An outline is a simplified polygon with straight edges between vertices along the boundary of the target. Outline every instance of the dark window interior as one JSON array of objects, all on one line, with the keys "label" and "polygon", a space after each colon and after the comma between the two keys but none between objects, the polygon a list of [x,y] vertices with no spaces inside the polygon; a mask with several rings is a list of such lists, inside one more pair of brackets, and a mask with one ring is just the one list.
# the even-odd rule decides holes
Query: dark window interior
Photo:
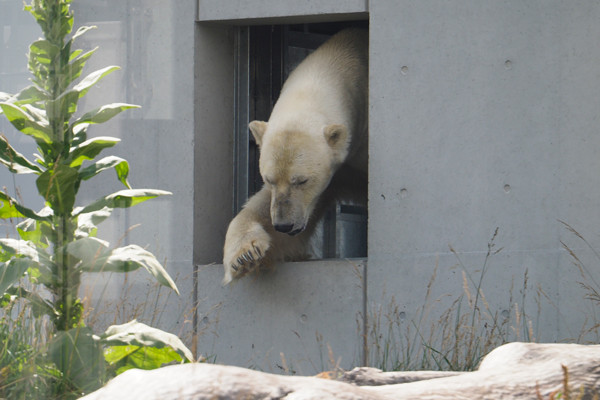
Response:
[{"label": "dark window interior", "polygon": [[[258,166],[259,151],[252,135],[247,132],[247,122],[257,119],[267,121],[286,78],[303,59],[339,30],[349,27],[368,27],[368,21],[344,22],[308,24],[252,26],[242,30],[238,44],[248,49],[238,50],[238,71],[242,71],[238,75],[238,85],[247,85],[247,89],[238,87],[237,100],[237,118],[242,120],[237,125],[239,131],[246,130],[237,136],[239,140],[247,141],[247,156],[237,157],[239,176],[237,212],[243,201],[258,191],[263,185]],[[339,204],[328,211],[318,231],[317,237],[313,241],[313,258],[334,258],[367,257],[367,208],[348,204]],[[240,153],[246,153],[246,148],[242,142],[236,146],[242,146]],[[241,169],[247,167],[244,174]],[[247,62],[242,58],[247,55]]]}]

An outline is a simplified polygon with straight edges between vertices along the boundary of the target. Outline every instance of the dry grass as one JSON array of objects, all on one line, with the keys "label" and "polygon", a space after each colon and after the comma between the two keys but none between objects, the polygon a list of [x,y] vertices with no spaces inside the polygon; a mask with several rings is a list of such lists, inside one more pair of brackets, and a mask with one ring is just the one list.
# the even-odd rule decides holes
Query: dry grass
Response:
[{"label": "dry grass", "polygon": [[[437,262],[427,286],[423,304],[412,319],[408,319],[406,313],[401,310],[394,297],[386,306],[378,305],[369,311],[367,336],[368,346],[367,364],[384,370],[441,370],[466,371],[475,369],[483,357],[496,347],[513,340],[524,341],[535,341],[536,336],[532,319],[525,309],[529,280],[526,270],[520,290],[521,298],[517,300],[513,297],[514,282],[510,285],[508,304],[505,310],[501,312],[492,310],[482,289],[483,282],[489,270],[492,258],[503,250],[494,244],[498,234],[497,228],[488,243],[487,252],[478,276],[474,276],[464,264],[458,252],[449,247],[457,260],[457,265],[461,270],[461,294],[452,300],[448,308],[440,312],[439,308],[440,304],[448,304],[447,296],[437,299],[432,296],[437,277],[438,267]],[[536,293],[536,300],[539,304],[544,293],[539,287]],[[538,316],[541,309],[538,305]],[[440,317],[433,319],[435,315]]]},{"label": "dry grass", "polygon": [[[86,313],[86,324],[101,332],[110,325],[121,324],[135,319],[151,326],[158,327],[165,326],[167,317],[170,324],[166,330],[178,336],[189,347],[194,343],[192,321],[196,306],[190,302],[177,304],[184,301],[183,298],[177,298],[173,291],[165,287],[146,276],[145,271],[136,271],[125,274],[111,274],[98,286],[98,280],[91,281],[88,285],[83,286],[81,291]],[[115,297],[107,294],[110,285],[120,287]],[[171,322],[175,320],[180,322],[177,330],[173,330],[174,326]],[[176,283],[178,281],[177,277],[173,277]]]},{"label": "dry grass", "polygon": [[[388,304],[378,304],[368,310],[368,323],[364,335],[368,348],[366,359],[368,365],[385,370],[443,370],[466,371],[475,369],[483,357],[493,349],[505,343],[513,341],[535,342],[538,338],[539,319],[543,304],[553,308],[559,313],[558,304],[539,286],[531,287],[527,269],[516,291],[514,278],[508,291],[508,301],[503,311],[499,312],[491,308],[482,287],[491,266],[493,258],[503,250],[495,245],[498,234],[497,228],[490,239],[483,264],[475,274],[463,262],[459,252],[450,246],[451,252],[457,260],[456,266],[461,270],[461,281],[457,283],[457,297],[449,299],[450,295],[434,298],[438,269],[437,261],[427,286],[421,306],[410,319],[393,297]],[[581,343],[598,343],[600,339],[600,318],[595,314],[600,301],[600,285],[593,273],[600,261],[600,253],[580,233],[567,223],[560,221],[582,246],[576,248],[561,240],[562,247],[569,255],[580,276],[571,278],[584,290],[584,298],[592,302],[593,306],[582,327],[570,341]],[[532,313],[524,307],[533,302],[538,306]],[[586,258],[578,256],[578,251],[586,251]],[[451,304],[444,309],[439,309],[444,305]],[[533,294],[534,299],[527,298]]]},{"label": "dry grass", "polygon": [[[569,255],[573,264],[579,273],[579,279],[577,282],[584,291],[584,297],[596,306],[600,305],[600,285],[596,279],[592,268],[589,267],[576,252],[573,246],[568,245],[566,242],[561,240],[561,244],[563,248]],[[594,311],[592,314],[587,316],[586,320],[586,324],[577,338],[577,342],[591,341],[595,343],[600,342],[600,322],[598,317]],[[600,264],[600,254],[590,242],[583,237],[579,232],[566,222],[558,220],[583,246],[592,256],[592,262]]]}]

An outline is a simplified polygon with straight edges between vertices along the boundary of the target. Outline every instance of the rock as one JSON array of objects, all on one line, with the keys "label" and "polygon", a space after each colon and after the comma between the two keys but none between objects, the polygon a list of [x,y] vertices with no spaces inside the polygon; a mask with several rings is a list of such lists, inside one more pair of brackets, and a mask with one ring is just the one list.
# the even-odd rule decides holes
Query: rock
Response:
[{"label": "rock", "polygon": [[237,367],[208,364],[182,364],[149,371],[129,370],[112,380],[103,388],[84,397],[85,400],[110,399],[176,400],[227,399],[344,399],[352,400],[387,399],[387,397],[364,391],[361,387],[347,383],[311,377],[280,376]]},{"label": "rock", "polygon": [[366,367],[359,367],[341,374],[338,380],[345,382],[353,383],[359,386],[378,386],[412,382],[460,375],[466,372],[436,371],[415,371],[383,372],[379,369]]},{"label": "rock", "polygon": [[423,399],[549,399],[566,388],[572,392],[571,398],[580,398],[578,393],[583,393],[583,399],[590,398],[600,392],[600,345],[510,343],[496,349],[486,356],[477,371],[460,373],[427,371],[415,372],[384,372],[371,368],[358,368],[342,374],[338,381],[311,377],[280,376],[236,367],[207,364],[188,364],[171,366],[151,371],[129,370],[111,381],[104,387],[84,397],[85,400],[111,399],[178,400],[229,399],[342,399],[346,400]]}]

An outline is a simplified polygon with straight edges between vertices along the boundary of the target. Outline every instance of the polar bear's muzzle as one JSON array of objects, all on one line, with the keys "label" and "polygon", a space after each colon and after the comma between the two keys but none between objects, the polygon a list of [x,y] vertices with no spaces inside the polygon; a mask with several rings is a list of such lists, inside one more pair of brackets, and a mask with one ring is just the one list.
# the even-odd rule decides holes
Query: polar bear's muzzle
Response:
[{"label": "polar bear's muzzle", "polygon": [[293,236],[303,231],[304,230],[304,226],[300,228],[295,229],[293,224],[274,224],[274,229],[279,232],[289,234],[287,235]]},{"label": "polar bear's muzzle", "polygon": [[288,190],[280,190],[272,192],[271,208],[270,212],[271,216],[271,222],[274,229],[278,232],[293,236],[298,234],[305,230],[307,221],[308,210],[304,208],[301,199],[295,198],[288,187]]}]

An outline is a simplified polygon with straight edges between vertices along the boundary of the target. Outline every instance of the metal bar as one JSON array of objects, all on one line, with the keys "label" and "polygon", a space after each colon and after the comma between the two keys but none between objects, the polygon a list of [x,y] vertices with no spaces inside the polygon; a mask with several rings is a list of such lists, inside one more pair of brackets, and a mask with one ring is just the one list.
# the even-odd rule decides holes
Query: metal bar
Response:
[{"label": "metal bar", "polygon": [[236,31],[234,49],[235,47],[234,60],[234,77],[235,81],[234,88],[234,135],[233,133],[234,145],[233,151],[234,159],[234,169],[233,173],[234,185],[233,214],[237,214],[248,199],[248,152],[249,134],[248,130],[249,114],[249,27],[239,27]]}]

